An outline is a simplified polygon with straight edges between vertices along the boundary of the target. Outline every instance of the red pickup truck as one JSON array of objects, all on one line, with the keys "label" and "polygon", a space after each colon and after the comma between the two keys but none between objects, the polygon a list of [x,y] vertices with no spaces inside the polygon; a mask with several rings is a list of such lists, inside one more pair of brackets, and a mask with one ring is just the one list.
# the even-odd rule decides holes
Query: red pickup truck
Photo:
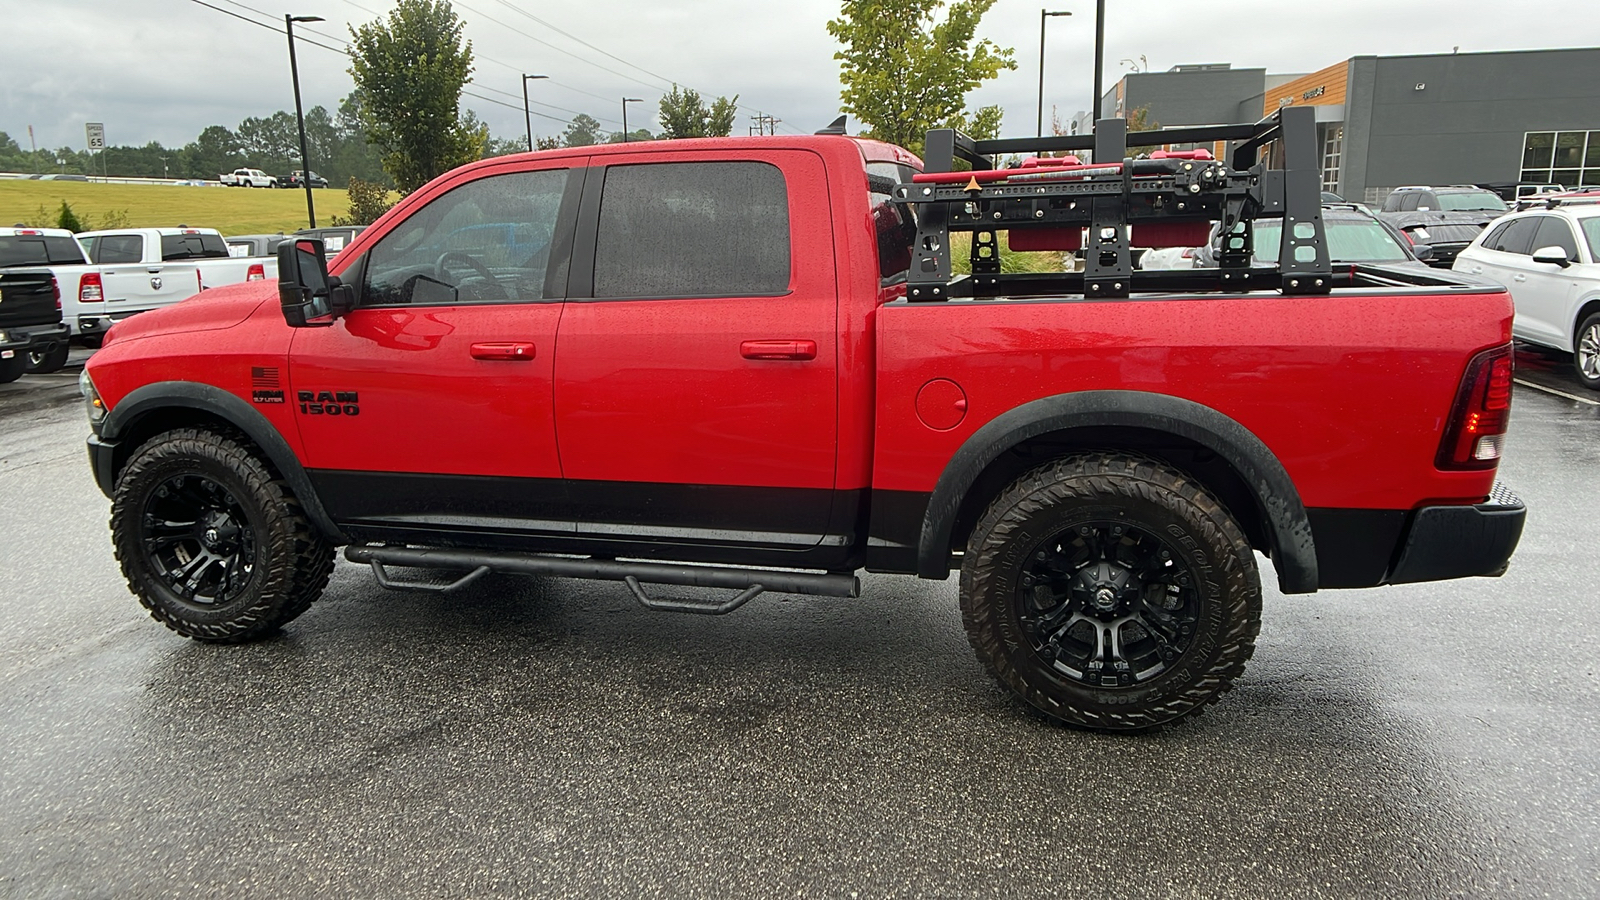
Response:
[{"label": "red pickup truck", "polygon": [[[1258,552],[1270,558],[1284,593],[1502,573],[1520,535],[1525,509],[1494,477],[1509,413],[1512,304],[1503,289],[1452,282],[1447,273],[1329,268],[1318,209],[1312,121],[1293,108],[1259,124],[1155,138],[1103,121],[1093,137],[974,142],[951,131],[930,134],[927,166],[900,148],[836,135],[681,141],[574,148],[486,160],[449,172],[401,202],[328,265],[316,240],[282,247],[279,283],[233,285],[118,324],[84,373],[93,472],[112,504],[113,545],[132,590],[155,618],[192,639],[231,643],[263,637],[306,610],[326,586],[338,545],[387,586],[454,590],[491,571],[618,579],[651,608],[724,613],[764,590],[855,597],[860,569],[942,580],[959,568],[963,616],[976,652],[999,681],[1051,717],[1090,728],[1133,731],[1177,719],[1217,699],[1242,671],[1260,627]],[[1234,237],[1211,272],[1139,272],[1129,268],[1129,242],[1184,240],[1217,218]],[[1015,246],[1077,247],[1085,270],[1012,277],[995,254],[997,230]],[[1281,269],[1250,268],[1250,222],[1282,217]],[[1233,140],[1231,163],[1198,152],[1127,157],[1128,145]],[[1094,149],[1094,165],[1039,158],[1022,169],[995,169],[1003,153]],[[734,588],[728,601],[661,599],[644,588],[645,584]],[[971,231],[971,274],[951,274],[950,233]],[[448,581],[403,581],[394,567],[448,571]],[[1261,149],[1277,140],[1287,148],[1287,168],[1268,168]]]}]

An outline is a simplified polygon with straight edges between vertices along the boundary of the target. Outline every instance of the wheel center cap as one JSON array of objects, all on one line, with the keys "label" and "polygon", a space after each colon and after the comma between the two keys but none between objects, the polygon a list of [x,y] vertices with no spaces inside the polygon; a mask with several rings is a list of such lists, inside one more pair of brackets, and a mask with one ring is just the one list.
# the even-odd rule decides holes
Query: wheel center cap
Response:
[{"label": "wheel center cap", "polygon": [[206,544],[213,545],[217,542],[219,535],[216,527],[207,528],[203,536]]},{"label": "wheel center cap", "polygon": [[1109,611],[1116,607],[1117,601],[1117,593],[1108,587],[1101,587],[1094,593],[1094,602],[1096,607],[1103,611]]}]

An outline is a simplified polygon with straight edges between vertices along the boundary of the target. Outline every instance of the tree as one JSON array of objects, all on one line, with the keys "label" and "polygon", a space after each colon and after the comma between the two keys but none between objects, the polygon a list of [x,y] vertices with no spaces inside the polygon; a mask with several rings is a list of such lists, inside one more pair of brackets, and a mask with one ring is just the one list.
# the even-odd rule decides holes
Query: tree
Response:
[{"label": "tree", "polygon": [[1002,110],[994,105],[967,114],[966,95],[1004,70],[1016,68],[1012,49],[999,47],[986,39],[973,43],[979,21],[997,0],[953,0],[941,22],[936,17],[945,0],[844,0],[840,17],[827,23],[828,32],[844,45],[834,58],[842,61],[842,109],[871,127],[868,136],[921,152],[927,130],[938,127],[957,127],[976,137],[992,137],[998,134]]},{"label": "tree", "polygon": [[600,143],[602,136],[601,123],[589,115],[580,113],[576,115],[562,135],[562,145],[568,147],[588,146]]},{"label": "tree", "polygon": [[1128,133],[1160,130],[1162,126],[1150,117],[1150,108],[1146,105],[1130,110],[1126,115],[1126,125]]},{"label": "tree", "polygon": [[195,140],[178,151],[181,168],[176,168],[184,177],[196,179],[215,179],[221,174],[242,166],[244,162],[240,152],[240,141],[232,131],[222,125],[212,125],[204,129]]},{"label": "tree", "polygon": [[614,131],[609,134],[606,139],[607,143],[639,142],[655,140],[656,136],[651,134],[648,129],[640,128],[629,132],[625,142],[622,131]]},{"label": "tree", "polygon": [[672,91],[661,98],[659,119],[662,129],[661,137],[668,139],[707,137],[725,137],[730,134],[735,116],[738,94],[731,98],[719,97],[708,108],[697,91],[673,85]]},{"label": "tree", "polygon": [[447,0],[399,0],[387,17],[352,29],[350,72],[363,99],[359,107],[363,129],[369,141],[382,149],[383,166],[402,193],[409,193],[443,172],[482,157],[487,135],[486,130],[473,128],[460,113],[460,96],[473,71],[471,41],[463,41],[463,24]]}]

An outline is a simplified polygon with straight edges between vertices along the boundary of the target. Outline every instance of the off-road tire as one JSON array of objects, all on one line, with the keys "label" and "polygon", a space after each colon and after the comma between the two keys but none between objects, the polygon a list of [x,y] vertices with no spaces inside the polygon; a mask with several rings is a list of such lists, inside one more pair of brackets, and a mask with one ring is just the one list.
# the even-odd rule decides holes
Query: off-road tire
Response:
[{"label": "off-road tire", "polygon": [[17,380],[26,372],[27,352],[18,349],[10,359],[0,358],[0,384],[7,384]]},{"label": "off-road tire", "polygon": [[30,374],[49,374],[60,370],[66,364],[70,350],[68,343],[64,340],[41,351],[29,351],[25,354],[18,354],[26,356],[25,369]]},{"label": "off-road tire", "polygon": [[1574,346],[1574,371],[1579,381],[1591,390],[1600,391],[1600,313],[1594,313],[1585,318],[1576,331]]},{"label": "off-road tire", "polygon": [[[1258,572],[1250,544],[1227,510],[1200,483],[1159,461],[1134,454],[1106,453],[1076,456],[1052,462],[1017,479],[994,500],[975,527],[965,551],[960,580],[963,619],[972,647],[993,677],[1046,716],[1076,726],[1105,731],[1141,731],[1183,718],[1220,698],[1242,672],[1258,636],[1262,603]],[[1112,687],[1090,686],[1086,667],[1074,678],[1043,654],[1060,651],[1059,645],[1036,647],[1039,630],[1029,632],[1023,621],[1030,591],[1041,591],[1036,559],[1059,559],[1060,542],[1092,524],[1151,536],[1151,543],[1192,573],[1182,589],[1194,611],[1187,644],[1150,678]]]},{"label": "off-road tire", "polygon": [[[317,535],[288,485],[273,472],[241,434],[186,428],[162,433],[141,446],[119,474],[114,492],[111,521],[114,550],[132,592],[154,618],[179,634],[207,643],[240,643],[267,637],[307,610],[326,587],[334,562],[334,546]],[[215,603],[195,602],[181,595],[163,574],[147,546],[146,510],[158,491],[173,483],[173,479],[191,479],[216,485],[242,511],[251,544],[250,571],[236,595]]]}]

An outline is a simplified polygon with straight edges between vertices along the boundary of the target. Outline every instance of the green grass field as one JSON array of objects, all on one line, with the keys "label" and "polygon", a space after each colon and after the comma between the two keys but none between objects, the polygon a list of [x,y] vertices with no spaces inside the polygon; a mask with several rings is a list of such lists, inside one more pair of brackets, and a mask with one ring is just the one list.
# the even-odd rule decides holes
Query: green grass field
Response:
[{"label": "green grass field", "polygon": [[[112,184],[19,180],[0,180],[0,228],[18,224],[54,227],[62,200],[67,202],[87,229],[103,226],[108,217],[125,214],[126,220],[122,227],[172,227],[180,224],[217,229],[225,235],[287,232],[306,227],[305,191],[134,184]],[[348,213],[348,196],[344,189],[316,189],[313,193],[318,225],[330,225],[333,217]],[[39,206],[44,205],[48,219],[40,221]]]}]

